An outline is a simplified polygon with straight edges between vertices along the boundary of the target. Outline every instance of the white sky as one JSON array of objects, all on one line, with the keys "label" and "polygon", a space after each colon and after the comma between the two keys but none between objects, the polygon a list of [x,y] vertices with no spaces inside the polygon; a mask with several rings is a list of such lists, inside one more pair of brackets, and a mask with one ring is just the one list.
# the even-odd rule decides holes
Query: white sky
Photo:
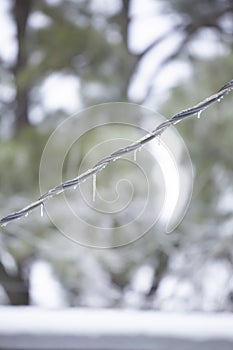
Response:
[{"label": "white sky", "polygon": [[9,13],[10,6],[10,2],[6,0],[1,0],[0,5],[0,21],[1,25],[0,46],[0,57],[6,61],[11,63],[16,55],[17,49],[14,38],[15,36],[15,29],[12,25],[11,19]]},{"label": "white sky", "polygon": [[46,80],[42,86],[40,90],[40,94],[46,109],[51,111],[55,110],[59,108],[64,108],[67,112],[71,114],[78,110],[81,106],[80,96],[79,94],[80,84],[78,79],[74,76],[60,73],[52,73]]}]

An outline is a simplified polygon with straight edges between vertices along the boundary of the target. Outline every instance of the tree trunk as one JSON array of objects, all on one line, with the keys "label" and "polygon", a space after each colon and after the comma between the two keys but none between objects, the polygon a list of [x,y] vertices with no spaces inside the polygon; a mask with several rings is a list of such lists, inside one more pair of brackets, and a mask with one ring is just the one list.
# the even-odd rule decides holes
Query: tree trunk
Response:
[{"label": "tree trunk", "polygon": [[11,305],[29,305],[29,284],[28,282],[23,275],[22,267],[18,265],[18,269],[17,273],[13,274],[9,274],[2,263],[0,263],[0,282],[4,289],[9,299]]},{"label": "tree trunk", "polygon": [[150,289],[147,294],[147,298],[153,297],[156,293],[159,286],[161,280],[164,275],[167,271],[167,270],[169,259],[168,255],[164,252],[162,251],[157,252],[158,264],[155,269],[152,285]]},{"label": "tree trunk", "polygon": [[19,78],[26,67],[27,63],[26,36],[26,29],[29,16],[33,0],[23,0],[25,1],[14,0],[13,5],[13,17],[15,22],[17,35],[18,52],[15,64],[13,68],[13,72],[15,77],[16,95],[15,112],[15,129],[16,133],[29,124],[28,112],[29,86],[21,86]]}]

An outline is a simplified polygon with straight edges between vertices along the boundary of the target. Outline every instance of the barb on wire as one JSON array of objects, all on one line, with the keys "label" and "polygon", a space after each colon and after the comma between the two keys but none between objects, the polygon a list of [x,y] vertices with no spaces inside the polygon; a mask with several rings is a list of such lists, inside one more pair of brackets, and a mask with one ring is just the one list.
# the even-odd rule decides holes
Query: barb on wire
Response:
[{"label": "barb on wire", "polygon": [[138,140],[129,145],[114,152],[98,161],[94,166],[75,178],[66,181],[55,187],[51,189],[40,197],[34,202],[20,210],[8,215],[0,220],[0,225],[4,226],[5,225],[10,222],[17,219],[28,216],[31,211],[36,208],[39,207],[43,208],[45,202],[54,196],[59,194],[68,188],[77,186],[88,178],[94,175],[94,176],[101,171],[111,162],[116,160],[126,154],[140,149],[143,145],[161,135],[169,126],[174,125],[183,120],[196,114],[200,116],[201,112],[203,111],[215,102],[222,99],[233,90],[233,79],[224,85],[218,92],[205,99],[196,105],[187,109],[183,110],[164,122],[158,125],[154,130]]}]

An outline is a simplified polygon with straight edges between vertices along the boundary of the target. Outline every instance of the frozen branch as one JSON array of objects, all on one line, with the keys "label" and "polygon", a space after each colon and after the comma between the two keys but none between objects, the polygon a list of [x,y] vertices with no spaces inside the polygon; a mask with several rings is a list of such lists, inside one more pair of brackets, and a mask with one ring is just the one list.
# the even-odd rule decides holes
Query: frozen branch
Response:
[{"label": "frozen branch", "polygon": [[100,172],[110,163],[120,158],[127,153],[134,152],[139,149],[144,145],[159,136],[169,127],[176,124],[182,120],[183,120],[194,115],[200,116],[201,112],[217,101],[219,101],[233,90],[233,79],[227,83],[216,93],[205,99],[196,105],[187,109],[183,110],[176,114],[166,121],[158,125],[154,130],[138,140],[127,146],[119,149],[108,156],[103,158],[99,161],[91,168],[85,172],[78,176],[74,178],[64,182],[57,186],[51,189],[35,201],[24,208],[9,215],[5,217],[0,220],[0,225],[4,226],[5,225],[10,222],[17,219],[28,216],[31,211],[39,206],[43,210],[44,203],[51,198],[59,194],[68,188],[74,187],[74,188],[91,176],[96,176]]}]

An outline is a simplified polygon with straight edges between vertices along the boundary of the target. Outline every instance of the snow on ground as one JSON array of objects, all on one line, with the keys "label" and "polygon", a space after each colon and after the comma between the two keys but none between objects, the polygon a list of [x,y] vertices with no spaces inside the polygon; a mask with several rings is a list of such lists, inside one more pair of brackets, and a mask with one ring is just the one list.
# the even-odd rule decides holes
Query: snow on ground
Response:
[{"label": "snow on ground", "polygon": [[105,335],[124,336],[141,335],[145,336],[179,338],[199,340],[218,339],[233,340],[233,315],[224,313],[220,314],[211,314],[193,313],[189,314],[167,313],[148,311],[119,310],[101,309],[68,309],[52,310],[29,307],[0,307],[0,339],[2,335],[32,334],[36,335],[50,334],[84,336],[82,335],[95,336]]}]

